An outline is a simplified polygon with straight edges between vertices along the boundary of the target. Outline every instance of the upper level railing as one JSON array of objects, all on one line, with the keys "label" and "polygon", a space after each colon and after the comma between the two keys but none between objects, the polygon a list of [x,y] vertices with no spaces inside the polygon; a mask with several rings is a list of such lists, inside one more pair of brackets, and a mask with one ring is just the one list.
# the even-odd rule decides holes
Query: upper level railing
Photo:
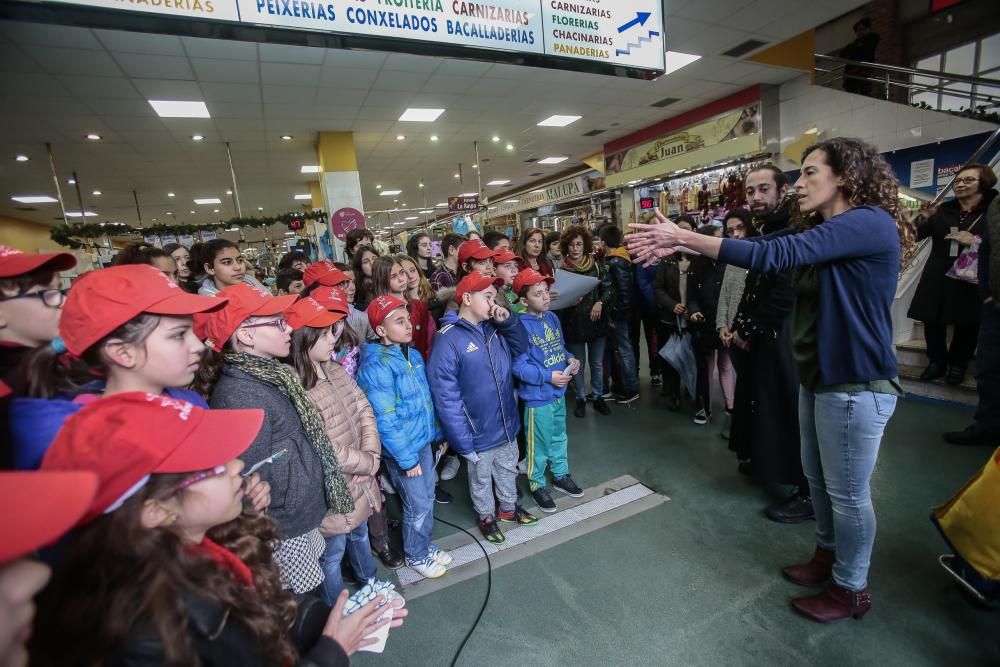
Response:
[{"label": "upper level railing", "polygon": [[962,113],[966,115],[979,115],[990,121],[991,115],[1000,113],[1000,80],[980,77],[851,60],[829,55],[815,54],[816,84],[826,87],[839,88],[883,99],[909,104],[914,103],[914,96],[926,93],[968,100],[968,106],[963,110],[946,108],[939,110]]}]

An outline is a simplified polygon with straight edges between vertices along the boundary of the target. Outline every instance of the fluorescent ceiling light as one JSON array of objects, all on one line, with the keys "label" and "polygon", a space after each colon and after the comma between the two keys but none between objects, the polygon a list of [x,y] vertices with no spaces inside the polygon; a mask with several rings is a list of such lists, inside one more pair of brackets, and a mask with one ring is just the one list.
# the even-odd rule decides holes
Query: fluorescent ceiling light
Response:
[{"label": "fluorescent ceiling light", "polygon": [[86,135],[86,139],[93,141],[98,141],[102,139],[103,138],[99,135],[95,133],[90,133]]},{"label": "fluorescent ceiling light", "polygon": [[20,196],[15,196],[11,197],[12,200],[21,203],[28,204],[51,203],[57,202],[59,200],[46,195],[37,195],[33,196],[24,195]]},{"label": "fluorescent ceiling light", "polygon": [[286,135],[288,134],[284,135],[280,135],[282,136],[280,138],[284,141],[289,141],[295,138],[291,135]]},{"label": "fluorescent ceiling light", "polygon": [[235,232],[239,231],[239,228],[235,227],[231,228],[227,228],[226,231],[229,232]]},{"label": "fluorescent ceiling light", "polygon": [[532,194],[537,193],[543,193],[546,191],[543,189],[538,189],[530,191]]},{"label": "fluorescent ceiling light", "polygon": [[582,118],[581,116],[571,115],[560,115],[553,115],[537,124],[538,126],[557,127],[564,127]]},{"label": "fluorescent ceiling light", "polygon": [[419,212],[422,214],[432,214],[436,212],[433,210],[423,210]]},{"label": "fluorescent ceiling light", "polygon": [[200,141],[204,140],[204,136],[200,134],[195,134],[191,136],[192,140],[197,142]]},{"label": "fluorescent ceiling light", "polygon": [[199,205],[217,204],[221,204],[221,199],[217,198],[204,198],[200,199],[194,199],[193,202]]},{"label": "fluorescent ceiling light", "polygon": [[296,233],[293,231],[292,231],[285,232],[284,236],[292,236]]},{"label": "fluorescent ceiling light", "polygon": [[210,114],[204,101],[180,101],[158,100],[149,100],[149,103],[161,118],[210,118]]},{"label": "fluorescent ceiling light", "polygon": [[439,208],[448,207],[448,203],[444,202],[442,202],[435,205],[435,208]]},{"label": "fluorescent ceiling light", "polygon": [[397,226],[402,225],[405,223],[401,221],[400,222],[396,222],[392,223],[394,225],[392,226]]},{"label": "fluorescent ceiling light", "polygon": [[419,219],[419,216],[408,216],[410,217],[406,217],[405,220],[410,221]]},{"label": "fluorescent ceiling light", "polygon": [[488,186],[499,186],[509,184],[511,181],[508,179],[497,179],[499,180],[494,180],[487,183]]},{"label": "fluorescent ceiling light", "polygon": [[98,190],[94,190],[92,193],[93,196],[100,196],[102,195],[102,191]]},{"label": "fluorescent ceiling light", "polygon": [[513,204],[519,203],[519,200],[517,199],[507,199],[509,200],[504,200],[503,204],[504,203],[508,203]]},{"label": "fluorescent ceiling light", "polygon": [[568,157],[548,157],[538,161],[538,164],[545,164],[547,165],[558,164],[568,159]]},{"label": "fluorescent ceiling light", "polygon": [[175,193],[171,192],[169,192],[168,191],[167,196],[171,198],[175,197]]},{"label": "fluorescent ceiling light", "polygon": [[460,196],[467,197],[473,197],[478,196],[478,193],[473,192],[471,193],[462,193],[462,195]]},{"label": "fluorescent ceiling light", "polygon": [[429,139],[433,142],[437,142],[439,139],[438,135],[431,135]]},{"label": "fluorescent ceiling light", "polygon": [[670,74],[700,59],[700,55],[689,54],[672,51],[666,51],[666,74]]},{"label": "fluorescent ceiling light", "polygon": [[294,195],[294,200],[310,200],[312,199],[312,195],[310,194],[298,194]]},{"label": "fluorescent ceiling light", "polygon": [[406,139],[405,135],[400,134],[395,137],[397,141],[402,141]]},{"label": "fluorescent ceiling light", "polygon": [[401,193],[401,190],[383,190],[380,192],[380,196],[392,196],[397,195]]},{"label": "fluorescent ceiling light", "polygon": [[97,213],[92,212],[90,211],[86,211],[81,214],[80,212],[74,212],[68,211],[65,213],[66,217],[97,217]]},{"label": "fluorescent ceiling light", "polygon": [[446,110],[442,109],[416,108],[409,108],[399,117],[398,121],[413,122],[433,122]]},{"label": "fluorescent ceiling light", "polygon": [[313,173],[321,173],[321,166],[317,165],[303,165],[300,169],[300,173],[306,174]]},{"label": "fluorescent ceiling light", "polygon": [[19,162],[24,162],[29,161],[30,158],[26,155],[22,154],[18,154],[17,156],[16,154],[15,160]]}]

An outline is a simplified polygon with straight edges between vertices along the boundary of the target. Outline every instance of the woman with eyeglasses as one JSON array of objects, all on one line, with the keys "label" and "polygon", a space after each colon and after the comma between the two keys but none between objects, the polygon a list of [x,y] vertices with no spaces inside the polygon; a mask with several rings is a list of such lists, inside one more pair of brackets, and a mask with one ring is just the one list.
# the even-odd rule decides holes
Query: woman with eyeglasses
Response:
[{"label": "woman with eyeglasses", "polygon": [[283,315],[298,299],[297,294],[272,298],[243,283],[221,290],[216,297],[227,300],[224,307],[196,318],[195,331],[207,348],[194,387],[207,398],[212,409],[263,409],[265,416],[259,435],[241,457],[248,467],[263,461],[271,461],[259,470],[262,479],[270,484],[273,499],[268,513],[276,522],[282,537],[274,551],[283,587],[299,594],[315,591],[323,584],[325,576],[321,560],[327,545],[319,529],[326,513],[352,514],[354,503],[323,422],[296,373],[280,361],[290,355],[291,330]]},{"label": "woman with eyeglasses", "polygon": [[[920,376],[925,382],[944,377],[949,385],[960,385],[965,379],[967,367],[975,352],[978,334],[981,305],[977,284],[949,276],[948,272],[962,253],[973,252],[986,231],[988,206],[997,194],[997,178],[990,166],[970,163],[961,169],[954,181],[955,198],[938,206],[924,205],[915,220],[919,239],[932,238],[932,249],[907,314],[911,319],[922,321],[929,363]],[[953,327],[953,336],[949,346],[947,342],[947,327]]]}]

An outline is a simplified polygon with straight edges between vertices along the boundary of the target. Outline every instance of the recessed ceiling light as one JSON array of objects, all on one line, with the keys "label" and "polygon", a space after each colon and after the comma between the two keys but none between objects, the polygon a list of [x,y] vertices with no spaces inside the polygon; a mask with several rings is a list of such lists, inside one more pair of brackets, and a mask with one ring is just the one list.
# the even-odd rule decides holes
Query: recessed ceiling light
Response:
[{"label": "recessed ceiling light", "polygon": [[571,115],[560,115],[553,115],[541,121],[537,124],[538,126],[555,127],[564,127],[582,118],[581,116]]},{"label": "recessed ceiling light", "polygon": [[671,51],[666,51],[666,68],[665,73],[669,74],[678,70],[700,59],[700,55],[689,54]]},{"label": "recessed ceiling light", "polygon": [[231,190],[226,190],[226,195],[232,195],[233,193],[233,191]]},{"label": "recessed ceiling light", "polygon": [[406,139],[405,135],[400,134],[395,137],[397,141],[402,141]]},{"label": "recessed ceiling light", "polygon": [[300,173],[306,174],[313,173],[321,173],[321,166],[317,165],[303,165],[300,169]]},{"label": "recessed ceiling light", "polygon": [[491,137],[492,142],[496,143],[500,141],[500,137],[495,135]]},{"label": "recessed ceiling light", "polygon": [[66,182],[70,185],[74,185],[76,184],[76,180],[72,178],[71,178]]},{"label": "recessed ceiling light", "polygon": [[507,199],[509,200],[504,200],[503,204],[504,203],[508,203],[513,204],[519,203],[519,200],[517,199]]},{"label": "recessed ceiling light", "polygon": [[191,137],[193,141],[200,141],[204,140],[204,136],[199,134],[195,134]]},{"label": "recessed ceiling light", "polygon": [[310,194],[298,194],[294,195],[294,200],[310,200],[312,199],[312,195]]},{"label": "recessed ceiling light", "polygon": [[509,184],[511,181],[508,179],[497,179],[499,180],[494,180],[487,183],[488,186],[499,186]]},{"label": "recessed ceiling light", "polygon": [[172,198],[176,196],[175,193],[171,192],[168,192],[167,195],[168,197]]},{"label": "recessed ceiling light", "polygon": [[219,213],[220,211],[219,209],[215,209],[214,208],[213,213]]},{"label": "recessed ceiling light", "polygon": [[549,165],[554,164],[558,164],[568,159],[568,157],[548,157],[538,161],[538,164],[544,164]]},{"label": "recessed ceiling light", "polygon": [[100,196],[102,195],[102,191],[98,190],[94,190],[92,193],[93,196]]},{"label": "recessed ceiling light", "polygon": [[457,179],[461,178],[461,175],[459,173],[455,173],[454,176],[455,179]]},{"label": "recessed ceiling light", "polygon": [[98,141],[102,139],[103,138],[99,135],[95,133],[90,133],[86,135],[86,139],[90,140],[91,141]]},{"label": "recessed ceiling light", "polygon": [[216,197],[212,198],[208,198],[194,199],[193,202],[199,205],[217,204],[221,204],[221,199]]},{"label": "recessed ceiling light", "polygon": [[510,143],[507,143],[506,146],[506,150],[510,151],[514,150],[514,145]]},{"label": "recessed ceiling light", "polygon": [[160,117],[165,118],[210,118],[210,114],[204,101],[178,101],[156,100],[149,100],[149,103]]},{"label": "recessed ceiling light", "polygon": [[402,206],[405,207],[407,206],[407,203],[403,202]]},{"label": "recessed ceiling light", "polygon": [[26,155],[22,154],[18,154],[17,156],[16,154],[15,160],[19,162],[24,162],[29,161],[30,158]]},{"label": "recessed ceiling light", "polygon": [[408,221],[412,220],[416,220],[419,219],[419,216],[409,216],[404,219]]},{"label": "recessed ceiling light", "polygon": [[12,196],[11,199],[17,202],[27,204],[54,203],[59,200],[46,195],[22,195],[20,196]]},{"label": "recessed ceiling light", "polygon": [[425,188],[424,183],[420,182],[418,187],[421,188]]},{"label": "recessed ceiling light", "polygon": [[380,192],[380,196],[392,196],[397,195],[401,193],[401,190],[383,190]]},{"label": "recessed ceiling light", "polygon": [[196,214],[196,211],[194,210],[189,211],[190,214]]},{"label": "recessed ceiling light", "polygon": [[289,141],[293,139],[293,135],[289,135],[285,134],[287,135],[281,135],[280,139],[281,138],[284,141]]},{"label": "recessed ceiling light", "polygon": [[98,214],[94,212],[88,211],[82,212],[68,211],[64,213],[66,217],[97,217]]},{"label": "recessed ceiling light", "polygon": [[431,135],[430,137],[430,141],[435,142],[437,142],[439,139],[438,135]]},{"label": "recessed ceiling light", "polygon": [[478,169],[478,164],[473,164],[471,165],[472,169]]},{"label": "recessed ceiling light", "polygon": [[152,218],[152,222],[157,222],[157,218]]},{"label": "recessed ceiling light", "polygon": [[259,206],[257,209],[259,211],[263,211],[264,209],[264,208]]},{"label": "recessed ceiling light", "polygon": [[406,122],[433,122],[446,110],[442,109],[415,108],[407,108],[398,120]]}]

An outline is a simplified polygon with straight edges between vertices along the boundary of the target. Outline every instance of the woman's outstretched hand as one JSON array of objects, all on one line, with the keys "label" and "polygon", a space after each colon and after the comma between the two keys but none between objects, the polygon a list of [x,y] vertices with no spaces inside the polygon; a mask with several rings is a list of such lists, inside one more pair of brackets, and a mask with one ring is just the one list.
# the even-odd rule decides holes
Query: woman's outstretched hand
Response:
[{"label": "woman's outstretched hand", "polygon": [[662,258],[678,252],[692,252],[682,246],[681,235],[686,232],[655,208],[654,212],[656,224],[644,224],[636,223],[629,226],[634,231],[626,236],[627,249],[633,258],[633,262],[644,266],[648,266]]}]

